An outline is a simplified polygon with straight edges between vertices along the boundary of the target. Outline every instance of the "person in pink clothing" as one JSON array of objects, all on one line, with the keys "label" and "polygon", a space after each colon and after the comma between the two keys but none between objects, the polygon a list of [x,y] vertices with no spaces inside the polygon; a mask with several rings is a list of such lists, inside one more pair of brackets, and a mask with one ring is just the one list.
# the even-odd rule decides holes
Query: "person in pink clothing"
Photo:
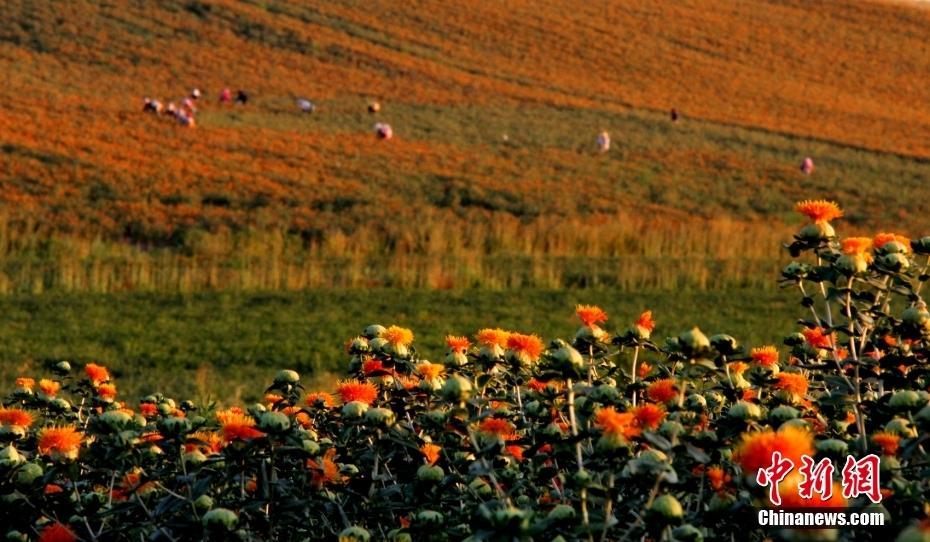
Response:
[{"label": "person in pink clothing", "polygon": [[806,157],[802,162],[800,169],[804,174],[809,175],[814,171],[814,163],[811,157]]},{"label": "person in pink clothing", "polygon": [[380,139],[389,140],[393,138],[393,132],[392,128],[389,124],[383,123],[376,123],[374,127],[375,132],[376,136]]}]

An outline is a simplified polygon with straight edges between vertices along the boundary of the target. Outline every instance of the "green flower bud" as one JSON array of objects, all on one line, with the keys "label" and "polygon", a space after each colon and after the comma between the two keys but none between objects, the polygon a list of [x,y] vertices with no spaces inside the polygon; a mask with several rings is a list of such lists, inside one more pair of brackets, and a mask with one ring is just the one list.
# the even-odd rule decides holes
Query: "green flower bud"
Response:
[{"label": "green flower bud", "polygon": [[839,458],[846,455],[848,451],[848,444],[842,440],[836,439],[828,439],[816,442],[816,448],[818,452],[827,456],[835,458]]},{"label": "green flower bud", "polygon": [[208,495],[204,494],[197,498],[194,502],[195,507],[198,511],[203,512],[207,511],[213,508],[214,502],[212,498]]},{"label": "green flower bud", "polygon": [[238,524],[238,516],[231,510],[224,508],[214,508],[204,514],[202,518],[202,522],[205,527],[210,530],[232,532]]},{"label": "green flower bud", "polygon": [[584,358],[576,349],[569,345],[564,344],[551,354],[550,359],[550,363],[553,369],[561,372],[565,375],[571,377],[576,377],[586,372],[586,364]]},{"label": "green flower bud", "polygon": [[697,327],[693,327],[692,329],[681,334],[678,338],[679,345],[685,354],[693,357],[705,354],[709,351],[711,345],[710,341],[704,333]]},{"label": "green flower bud", "polygon": [[799,232],[797,236],[800,240],[810,243],[816,243],[834,238],[835,236],[835,230],[828,222],[821,222],[805,225]]},{"label": "green flower bud", "polygon": [[415,519],[417,526],[424,528],[433,528],[440,527],[444,522],[444,517],[440,512],[429,510],[423,510],[416,514]]},{"label": "green flower bud", "polygon": [[418,468],[416,476],[419,481],[430,483],[439,483],[444,477],[444,472],[442,468],[438,466],[423,465]]},{"label": "green flower bud", "polygon": [[369,348],[371,352],[378,353],[383,353],[387,347],[388,343],[385,339],[379,337],[369,340]]},{"label": "green flower bud", "polygon": [[902,390],[894,393],[889,401],[889,406],[898,411],[906,411],[915,410],[923,406],[927,405],[927,400],[926,393],[922,396],[919,392],[911,390]]},{"label": "green flower bud", "polygon": [[908,259],[904,254],[896,253],[890,253],[882,255],[877,259],[880,266],[893,272],[901,272],[906,271],[909,267],[910,263]]},{"label": "green flower bud", "polygon": [[917,436],[917,432],[909,420],[899,417],[895,417],[885,425],[884,430],[889,433],[897,435],[902,438],[914,438]]},{"label": "green flower bud", "polygon": [[779,424],[792,419],[798,418],[800,415],[800,411],[792,406],[782,405],[772,409],[769,413],[769,419],[775,423]]},{"label": "green flower bud", "polygon": [[67,361],[61,361],[54,365],[54,370],[59,374],[68,374],[71,370],[71,364]]},{"label": "green flower bud", "polygon": [[367,411],[364,416],[366,422],[373,426],[384,428],[388,428],[394,425],[395,421],[395,415],[392,410],[385,408],[372,408]]},{"label": "green flower bud", "polygon": [[377,324],[373,324],[366,327],[363,332],[363,336],[369,340],[381,337],[386,330],[385,327]]},{"label": "green flower bud", "polygon": [[303,451],[308,454],[312,456],[318,455],[320,451],[320,447],[319,443],[314,440],[305,439],[301,441]]},{"label": "green flower bud", "polygon": [[787,346],[797,346],[805,344],[806,338],[803,334],[799,332],[795,332],[787,336],[782,342]]},{"label": "green flower bud", "polygon": [[445,357],[444,364],[447,367],[454,368],[458,368],[464,366],[468,363],[468,359],[466,354],[459,351],[451,352]]},{"label": "green flower bud", "polygon": [[847,277],[864,273],[868,268],[868,264],[864,257],[860,255],[843,255],[834,263],[837,270]]},{"label": "green flower bud", "polygon": [[269,411],[264,413],[260,416],[258,425],[262,431],[270,433],[282,433],[288,431],[291,427],[291,421],[288,416],[281,412],[273,411]]},{"label": "green flower bud", "polygon": [[28,536],[20,531],[14,530],[9,530],[5,535],[4,540],[8,542],[28,542]]},{"label": "green flower bud", "polygon": [[782,269],[782,276],[787,279],[799,280],[805,278],[810,273],[811,267],[809,264],[798,262],[791,262]]},{"label": "green flower bud", "polygon": [[560,523],[574,519],[576,516],[576,510],[571,506],[563,504],[558,504],[546,515],[548,521]]},{"label": "green flower bud", "polygon": [[456,403],[466,401],[471,397],[472,389],[472,385],[470,381],[465,378],[458,375],[453,375],[447,379],[441,391],[442,397],[448,401]]},{"label": "green flower bud", "polygon": [[25,457],[18,452],[14,446],[8,444],[8,446],[0,450],[0,468],[4,469],[4,470],[16,467],[25,463],[26,461]]},{"label": "green flower bud", "polygon": [[675,528],[672,532],[672,536],[673,540],[683,542],[703,542],[703,533],[697,528],[689,523]]},{"label": "green flower bud", "polygon": [[189,433],[192,429],[191,421],[186,418],[176,417],[172,416],[159,421],[158,425],[161,432],[167,436],[179,436]]},{"label": "green flower bud", "polygon": [[30,487],[35,481],[37,479],[43,475],[43,469],[40,464],[28,462],[30,463],[24,463],[16,473],[15,482],[17,486],[24,489]]},{"label": "green flower bud", "polygon": [[370,533],[365,529],[359,526],[351,526],[340,532],[338,538],[338,542],[369,542],[371,538]]},{"label": "green flower bud", "polygon": [[930,254],[930,236],[919,239],[911,241],[911,246],[915,254],[924,254],[922,255]]},{"label": "green flower bud", "polygon": [[649,508],[648,515],[662,521],[669,523],[679,523],[684,514],[684,511],[681,504],[674,496],[667,494],[663,494],[655,499]]},{"label": "green flower bud", "polygon": [[97,417],[97,425],[103,429],[112,432],[118,432],[135,425],[134,417],[125,412],[115,410],[111,410],[103,413]]},{"label": "green flower bud", "polygon": [[709,338],[711,346],[723,355],[732,355],[738,352],[739,348],[737,340],[732,336],[725,334],[716,334]]},{"label": "green flower bud", "polygon": [[71,403],[65,399],[60,397],[54,399],[50,401],[49,406],[50,410],[57,412],[66,412],[71,410]]},{"label": "green flower bud", "polygon": [[757,404],[740,400],[731,406],[728,412],[729,416],[742,420],[759,420],[762,416],[761,408]]},{"label": "green flower bud", "polygon": [[342,409],[342,414],[345,419],[360,419],[369,409],[368,405],[359,401],[352,401],[345,404]]},{"label": "green flower bud", "polygon": [[480,497],[485,498],[490,496],[493,492],[492,487],[484,479],[480,478],[476,478],[469,483],[470,491],[472,491]]},{"label": "green flower bud", "polygon": [[274,384],[279,385],[294,385],[298,384],[300,380],[300,376],[296,371],[290,370],[281,370],[275,377]]},{"label": "green flower bud", "polygon": [[203,464],[208,458],[204,453],[199,450],[194,450],[192,451],[183,453],[182,458],[186,465],[197,467]]}]

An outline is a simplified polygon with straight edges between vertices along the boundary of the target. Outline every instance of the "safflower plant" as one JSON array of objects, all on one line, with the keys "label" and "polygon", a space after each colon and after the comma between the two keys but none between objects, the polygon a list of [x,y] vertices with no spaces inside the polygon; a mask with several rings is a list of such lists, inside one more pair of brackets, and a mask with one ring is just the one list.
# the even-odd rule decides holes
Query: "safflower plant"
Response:
[{"label": "safflower plant", "polygon": [[[572,338],[546,341],[533,334],[487,328],[470,337],[449,335],[443,358],[430,362],[417,349],[410,329],[372,325],[347,343],[347,376],[331,390],[304,390],[297,372],[285,370],[276,375],[261,404],[223,409],[155,394],[133,401],[121,399],[107,369],[90,363],[79,371],[60,361],[47,379],[20,378],[0,409],[0,520],[7,540],[71,541],[76,540],[483,540],[869,540],[896,535],[900,541],[930,540],[927,438],[930,422],[928,354],[930,314],[920,294],[930,266],[930,237],[912,241],[895,234],[840,239],[831,223],[843,214],[832,202],[807,201],[796,208],[811,220],[785,248],[795,260],[782,269],[780,281],[800,295],[799,320],[783,345],[744,346],[728,334],[707,335],[697,327],[657,342],[652,312],[629,316],[615,328],[601,307],[577,306],[580,326]],[[804,455],[841,462],[847,455],[880,457],[881,501],[843,495],[836,471],[832,495],[801,500],[797,471],[777,483],[783,500],[777,507],[756,473],[770,465],[774,451],[800,465]],[[778,508],[836,508],[882,512],[886,526],[880,529],[768,529],[758,526],[756,510]]]}]

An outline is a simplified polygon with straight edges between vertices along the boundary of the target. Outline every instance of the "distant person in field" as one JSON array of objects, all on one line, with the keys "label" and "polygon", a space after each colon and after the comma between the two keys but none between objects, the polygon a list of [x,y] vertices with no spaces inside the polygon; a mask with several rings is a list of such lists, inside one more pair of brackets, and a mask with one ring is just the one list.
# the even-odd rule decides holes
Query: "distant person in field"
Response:
[{"label": "distant person in field", "polygon": [[144,100],[144,104],[143,111],[148,112],[152,112],[157,114],[162,112],[163,108],[162,104],[159,100],[146,97]]},{"label": "distant person in field", "polygon": [[370,114],[374,114],[379,112],[381,108],[380,104],[376,101],[373,101],[369,103],[368,107],[368,111]]},{"label": "distant person in field", "polygon": [[198,87],[191,90],[190,98],[194,100],[198,100],[201,96],[201,92]]},{"label": "distant person in field", "polygon": [[670,112],[670,117],[672,121],[673,122],[677,122],[679,119],[679,114],[675,108],[672,108]]},{"label": "distant person in field", "polygon": [[811,157],[806,157],[802,162],[800,168],[801,172],[806,175],[810,175],[814,170],[814,163]]},{"label": "distant person in field", "polygon": [[196,108],[194,102],[191,98],[184,98],[181,103],[181,110],[187,114],[192,115],[196,112]]},{"label": "distant person in field", "polygon": [[245,105],[248,102],[249,98],[248,94],[242,89],[238,90],[236,95],[235,102]]},{"label": "distant person in field", "polygon": [[173,102],[169,102],[166,107],[164,111],[164,114],[174,116],[177,114],[178,110],[177,105]]},{"label": "distant person in field", "polygon": [[219,97],[220,103],[226,104],[231,103],[233,98],[232,95],[232,91],[228,88],[224,88],[221,93]]},{"label": "distant person in field", "polygon": [[302,112],[309,113],[314,113],[316,106],[312,102],[304,98],[301,98],[296,101],[297,105]]},{"label": "distant person in field", "polygon": [[600,152],[603,153],[607,152],[610,148],[610,142],[611,144],[609,133],[606,131],[602,131],[597,138],[597,145]]},{"label": "distant person in field", "polygon": [[179,111],[176,115],[176,119],[182,126],[192,128],[196,126],[195,119],[193,113],[189,113],[184,111]]},{"label": "distant person in field", "polygon": [[383,123],[376,123],[374,126],[375,134],[379,139],[390,140],[393,136],[393,132],[392,128],[389,124]]}]

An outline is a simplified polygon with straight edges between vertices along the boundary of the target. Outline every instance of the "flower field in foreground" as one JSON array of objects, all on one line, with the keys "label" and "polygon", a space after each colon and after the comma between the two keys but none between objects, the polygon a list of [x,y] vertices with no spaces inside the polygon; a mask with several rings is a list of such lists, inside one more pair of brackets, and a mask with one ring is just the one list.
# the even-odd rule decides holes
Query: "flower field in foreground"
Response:
[{"label": "flower field in foreground", "polygon": [[[445,354],[431,363],[416,347],[413,331],[397,326],[372,325],[346,343],[347,377],[330,390],[305,390],[296,371],[281,370],[258,405],[222,408],[155,395],[140,398],[121,397],[106,367],[91,364],[78,368],[61,361],[46,376],[22,376],[0,409],[0,522],[7,540],[71,541],[76,540],[684,540],[930,540],[927,434],[930,423],[928,352],[930,313],[920,295],[930,263],[930,237],[914,240],[892,233],[843,239],[831,225],[843,212],[832,202],[810,201],[796,205],[810,220],[786,247],[794,260],[782,269],[780,282],[800,295],[797,329],[779,345],[743,345],[727,334],[706,335],[697,327],[659,341],[661,314],[611,315],[598,306],[576,306],[579,328],[573,337],[547,341],[529,332],[486,328],[469,337],[449,335]],[[830,497],[799,499],[801,479],[793,473],[780,480],[781,508],[813,507],[882,513],[886,524],[881,528],[794,530],[760,528],[757,510],[776,507],[756,474],[771,465],[773,451],[801,466],[803,455],[839,465],[831,480],[837,488]],[[844,495],[839,489],[843,459],[879,457],[880,483],[872,497]]]}]

